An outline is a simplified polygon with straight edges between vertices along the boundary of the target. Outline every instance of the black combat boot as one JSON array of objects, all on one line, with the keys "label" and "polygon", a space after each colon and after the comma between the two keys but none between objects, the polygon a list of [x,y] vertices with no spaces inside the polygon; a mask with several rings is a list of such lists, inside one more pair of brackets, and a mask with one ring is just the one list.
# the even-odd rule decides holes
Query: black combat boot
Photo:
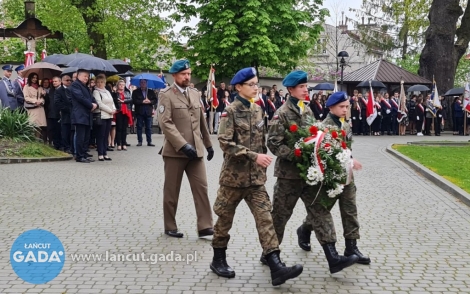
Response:
[{"label": "black combat boot", "polygon": [[310,239],[311,235],[311,231],[304,228],[302,224],[297,230],[298,240],[298,244],[300,248],[306,251],[311,251]]},{"label": "black combat boot", "polygon": [[359,250],[357,246],[357,243],[355,239],[346,239],[345,242],[346,247],[344,253],[345,256],[348,256],[355,255],[359,257],[359,259],[356,263],[367,265],[371,263],[371,261],[369,257],[362,254]]},{"label": "black combat boot", "polygon": [[213,248],[214,252],[213,260],[210,266],[211,270],[215,272],[218,276],[229,278],[231,278],[235,277],[235,273],[231,267],[227,264],[226,257],[226,249],[228,248]]},{"label": "black combat boot", "polygon": [[[265,255],[262,253],[260,258],[260,262],[264,265],[268,266],[268,262]],[[285,265],[285,263],[281,262],[284,267]]]},{"label": "black combat boot", "polygon": [[328,244],[322,245],[322,246],[329,265],[331,275],[332,274],[341,271],[341,270],[350,266],[357,262],[359,258],[358,256],[353,254],[353,255],[347,257],[338,255],[338,253],[335,247],[335,243],[326,243]]},{"label": "black combat boot", "polygon": [[272,285],[275,286],[280,285],[286,282],[287,280],[292,279],[298,276],[302,273],[303,269],[303,265],[295,265],[291,267],[286,267],[281,261],[279,255],[280,251],[275,251],[265,256],[267,260],[271,271]]}]

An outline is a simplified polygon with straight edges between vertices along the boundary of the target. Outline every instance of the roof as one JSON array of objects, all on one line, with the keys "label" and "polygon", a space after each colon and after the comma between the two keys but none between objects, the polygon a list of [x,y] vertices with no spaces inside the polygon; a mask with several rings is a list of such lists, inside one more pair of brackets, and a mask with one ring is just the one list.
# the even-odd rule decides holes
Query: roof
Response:
[{"label": "roof", "polygon": [[395,83],[399,84],[403,78],[404,84],[433,84],[430,80],[419,76],[399,67],[392,63],[385,60],[381,59],[374,62],[348,74],[343,78],[343,82],[360,82],[368,80],[376,80],[380,81],[384,83]]}]

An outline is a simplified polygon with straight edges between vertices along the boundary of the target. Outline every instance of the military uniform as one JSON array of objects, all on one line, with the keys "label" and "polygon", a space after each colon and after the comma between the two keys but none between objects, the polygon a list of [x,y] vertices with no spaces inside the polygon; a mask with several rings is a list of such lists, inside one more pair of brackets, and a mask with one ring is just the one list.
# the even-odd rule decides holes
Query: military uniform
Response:
[{"label": "military uniform", "polygon": [[293,212],[295,206],[299,198],[301,198],[307,211],[307,215],[311,216],[314,211],[311,205],[314,200],[318,187],[308,185],[300,176],[299,171],[294,160],[293,151],[287,144],[286,132],[293,123],[301,127],[306,127],[308,118],[313,118],[313,114],[309,107],[304,107],[303,112],[299,107],[297,98],[291,97],[282,107],[277,110],[272,120],[272,125],[269,131],[267,145],[271,152],[277,156],[275,167],[274,175],[277,179],[274,189],[273,202],[273,209],[272,213],[273,221],[279,243],[282,243],[285,227]]},{"label": "military uniform", "polygon": [[[184,93],[175,84],[159,92],[158,117],[160,127],[165,137],[160,153],[163,157],[165,174],[163,207],[164,211],[164,223],[165,231],[177,231],[177,226],[175,218],[183,173],[186,172],[194,199],[197,217],[197,225],[198,231],[212,228],[213,222],[211,208],[208,196],[206,170],[203,157],[205,148],[212,148],[211,143],[200,102],[200,94],[196,89],[188,87]],[[192,160],[180,150],[187,144],[194,146],[198,156]]]},{"label": "military uniform", "polygon": [[[7,107],[13,110],[17,108],[17,101],[15,96],[15,92],[11,80],[5,76],[0,79],[0,107],[7,108]],[[6,65],[2,67],[2,70],[7,71],[13,71],[13,66],[11,65]]]},{"label": "military uniform", "polygon": [[237,96],[234,102],[226,108],[221,118],[218,138],[221,148],[224,153],[224,158],[219,181],[220,186],[214,206],[214,211],[219,217],[215,226],[212,244],[213,248],[226,248],[230,238],[229,231],[231,229],[236,209],[241,200],[245,200],[255,218],[259,237],[264,253],[268,254],[279,249],[278,242],[272,222],[271,212],[271,203],[265,187],[266,177],[266,169],[256,163],[257,154],[266,154],[264,118],[261,108],[257,105]]}]

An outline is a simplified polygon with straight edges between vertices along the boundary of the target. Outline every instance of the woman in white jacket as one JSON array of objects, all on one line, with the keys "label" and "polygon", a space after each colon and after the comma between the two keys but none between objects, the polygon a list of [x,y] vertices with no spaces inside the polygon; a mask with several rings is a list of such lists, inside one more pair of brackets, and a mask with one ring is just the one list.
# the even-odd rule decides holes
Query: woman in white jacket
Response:
[{"label": "woman in white jacket", "polygon": [[110,160],[112,159],[107,156],[108,141],[108,137],[110,133],[112,119],[113,115],[116,111],[112,95],[105,87],[106,81],[106,77],[103,75],[98,75],[96,79],[96,84],[94,92],[93,90],[93,95],[97,102],[99,106],[101,113],[101,124],[98,128],[96,135],[98,156],[99,161]]}]

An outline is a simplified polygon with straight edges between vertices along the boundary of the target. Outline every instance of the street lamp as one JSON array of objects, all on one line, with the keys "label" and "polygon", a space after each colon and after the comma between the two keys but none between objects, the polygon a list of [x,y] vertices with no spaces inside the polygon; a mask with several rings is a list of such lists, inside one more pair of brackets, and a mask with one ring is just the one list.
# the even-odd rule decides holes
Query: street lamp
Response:
[{"label": "street lamp", "polygon": [[341,64],[339,65],[341,68],[341,86],[343,83],[343,79],[344,67],[346,66],[346,62],[345,58],[348,58],[349,56],[349,55],[346,51],[342,51],[338,53],[337,57],[338,59],[341,58],[339,62]]}]

